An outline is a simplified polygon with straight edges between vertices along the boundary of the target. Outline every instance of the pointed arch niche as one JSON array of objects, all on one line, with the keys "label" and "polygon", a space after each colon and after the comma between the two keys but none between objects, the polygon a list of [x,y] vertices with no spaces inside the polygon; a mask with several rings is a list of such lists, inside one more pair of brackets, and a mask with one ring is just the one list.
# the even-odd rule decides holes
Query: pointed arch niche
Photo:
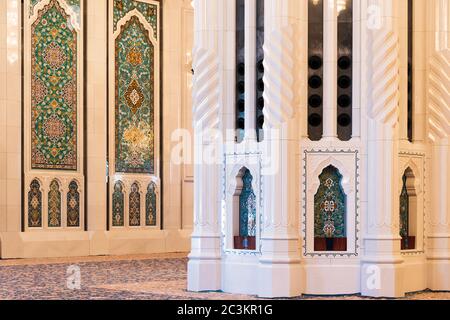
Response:
[{"label": "pointed arch niche", "polygon": [[222,224],[222,228],[224,240],[224,250],[228,253],[234,253],[253,254],[259,252],[259,241],[261,230],[261,194],[260,190],[261,186],[260,155],[227,155],[226,174],[225,182],[226,188],[223,211]]},{"label": "pointed arch niche", "polygon": [[358,151],[346,150],[304,150],[304,164],[303,184],[304,188],[303,201],[305,205],[303,214],[304,246],[304,256],[357,256],[359,252],[359,205],[358,197],[359,155]]},{"label": "pointed arch niche", "polygon": [[[24,0],[23,31],[23,78],[23,99],[24,103],[23,122],[23,156],[24,220],[23,231],[58,231],[62,229],[74,231],[74,227],[67,224],[69,209],[66,203],[66,197],[71,181],[78,181],[78,200],[77,204],[78,216],[77,231],[84,231],[86,227],[84,223],[84,183],[84,150],[84,80],[84,0]],[[36,202],[29,202],[25,195],[40,191],[40,218],[37,219]],[[37,194],[33,194],[33,199],[38,199]],[[38,190],[35,182],[39,183]]]},{"label": "pointed arch niche", "polygon": [[424,209],[424,173],[425,159],[423,155],[417,154],[401,154],[400,158],[399,191],[399,234],[402,238],[401,243],[401,250],[404,252],[423,252],[425,244],[424,241],[424,226],[425,222]]},{"label": "pointed arch niche", "polygon": [[[159,228],[159,198],[155,197],[157,204],[153,206],[152,221],[149,222],[146,216],[146,195],[148,186],[153,183],[155,193],[159,193],[160,185],[160,45],[160,2],[152,0],[138,0],[134,1],[114,0],[109,0],[109,119],[108,123],[109,157],[108,161],[110,202],[109,207],[109,228]],[[117,182],[121,183],[121,193],[124,197],[123,212],[117,215],[116,208],[113,202],[119,194]]]}]

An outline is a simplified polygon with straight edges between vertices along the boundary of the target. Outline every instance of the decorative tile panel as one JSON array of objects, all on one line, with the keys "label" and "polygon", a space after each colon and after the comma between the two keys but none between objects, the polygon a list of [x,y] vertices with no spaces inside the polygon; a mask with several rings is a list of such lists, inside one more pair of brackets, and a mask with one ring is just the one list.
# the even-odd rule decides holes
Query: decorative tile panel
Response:
[{"label": "decorative tile panel", "polygon": [[140,216],[141,212],[140,207],[141,202],[140,199],[140,194],[139,185],[135,182],[131,187],[131,191],[129,197],[129,225],[132,227],[136,227],[140,226],[141,222]]},{"label": "decorative tile panel", "polygon": [[116,182],[114,186],[114,192],[112,198],[112,220],[113,218],[112,225],[115,227],[119,227],[124,226],[124,212],[125,206],[124,199],[123,184],[120,182]]},{"label": "decorative tile panel", "polygon": [[71,23],[70,17],[56,0],[51,0],[39,13],[31,28],[31,144],[31,169],[77,170],[77,125],[78,121],[77,112],[77,54],[78,46],[77,34]]},{"label": "decorative tile panel", "polygon": [[38,180],[33,180],[30,185],[30,188],[28,194],[28,228],[38,228],[42,227],[42,197],[41,186]]},{"label": "decorative tile panel", "polygon": [[155,183],[151,182],[148,186],[147,190],[146,199],[146,226],[156,226],[157,222],[156,220],[157,214],[157,187]]},{"label": "decorative tile panel", "polygon": [[253,178],[249,170],[247,168],[242,178],[243,186],[239,199],[239,219],[240,225],[239,225],[241,237],[256,237],[256,197],[252,185]]},{"label": "decorative tile panel", "polygon": [[53,180],[50,185],[50,190],[48,194],[48,225],[50,228],[61,227],[62,224],[61,219],[61,197],[60,186],[57,180]]},{"label": "decorative tile panel", "polygon": [[323,170],[323,171],[319,178],[320,180],[320,185],[314,200],[314,210],[315,214],[314,229],[315,237],[324,238],[342,238],[346,237],[345,218],[346,220],[346,204],[347,200],[341,184],[342,176],[337,168],[329,166]]},{"label": "decorative tile panel", "polygon": [[115,111],[115,143],[116,151],[115,155],[116,172],[127,173],[144,173],[151,174],[155,172],[154,161],[154,47],[149,38],[148,32],[136,16],[134,16],[122,26],[121,31],[115,42],[115,84],[116,88]]},{"label": "decorative tile panel", "polygon": [[[110,185],[111,198],[116,204],[110,203],[110,227],[139,228],[157,227],[158,221],[159,198],[157,196],[157,187],[160,180],[160,171],[159,167],[160,151],[160,61],[159,26],[160,2],[151,0],[109,0],[109,33],[110,47],[109,76],[110,108],[109,124],[110,168],[109,172],[111,181],[121,181],[120,193],[114,185]],[[125,203],[119,211],[120,194],[124,195]]]},{"label": "decorative tile panel", "polygon": [[70,227],[79,227],[80,225],[80,194],[78,190],[78,185],[76,181],[72,181],[69,185],[69,190],[67,194],[67,226]]}]

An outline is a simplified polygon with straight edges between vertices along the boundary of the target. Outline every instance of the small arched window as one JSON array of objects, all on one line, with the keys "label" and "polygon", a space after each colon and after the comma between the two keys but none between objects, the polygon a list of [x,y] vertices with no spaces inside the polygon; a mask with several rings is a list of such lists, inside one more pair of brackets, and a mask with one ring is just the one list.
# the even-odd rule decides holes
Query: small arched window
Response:
[{"label": "small arched window", "polygon": [[138,184],[137,183],[133,183],[129,197],[129,226],[133,227],[137,227],[141,225],[141,216],[140,218],[141,213],[140,206],[141,202],[140,197],[140,189]]},{"label": "small arched window", "polygon": [[30,185],[30,189],[28,193],[28,224],[29,228],[42,228],[42,195],[40,182],[37,180],[33,180]]},{"label": "small arched window", "polygon": [[67,194],[67,226],[70,227],[80,227],[80,194],[78,190],[78,185],[76,181],[72,181],[69,185],[69,190]]},{"label": "small arched window", "polygon": [[50,189],[48,193],[48,227],[51,228],[62,227],[61,216],[61,197],[60,186],[57,180],[53,180],[50,185]]},{"label": "small arched window", "polygon": [[123,227],[124,225],[124,201],[123,184],[119,181],[117,182],[116,182],[114,186],[114,190],[112,198],[112,223],[113,227]]},{"label": "small arched window", "polygon": [[156,226],[157,224],[157,187],[155,183],[151,182],[148,186],[147,190],[146,199],[146,226]]}]

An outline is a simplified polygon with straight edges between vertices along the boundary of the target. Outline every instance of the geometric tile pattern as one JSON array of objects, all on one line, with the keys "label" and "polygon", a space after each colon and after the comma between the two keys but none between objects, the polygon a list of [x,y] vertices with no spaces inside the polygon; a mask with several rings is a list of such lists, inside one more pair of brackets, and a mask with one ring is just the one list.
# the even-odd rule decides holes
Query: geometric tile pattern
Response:
[{"label": "geometric tile pattern", "polygon": [[327,166],[319,177],[320,185],[314,200],[314,214],[315,212],[314,222],[315,238],[346,238],[346,206],[347,198],[342,187],[342,178],[343,178],[338,169],[332,166]]},{"label": "geometric tile pattern", "polygon": [[147,190],[146,199],[146,226],[156,226],[157,224],[156,218],[157,214],[157,187],[155,183],[151,182],[148,186]]},{"label": "geometric tile pattern", "polygon": [[242,237],[256,237],[256,197],[252,185],[253,178],[251,174],[250,170],[246,169],[242,178],[243,186],[241,193],[239,197],[239,207],[240,227],[240,231],[239,235]]},{"label": "geometric tile pattern", "polygon": [[67,227],[80,227],[80,194],[78,190],[78,185],[76,181],[72,181],[69,185],[69,190],[67,194]]},{"label": "geometric tile pattern", "polygon": [[154,174],[154,53],[154,47],[149,38],[149,33],[136,16],[132,16],[122,27],[120,32],[115,41],[115,137],[115,168],[117,173],[137,173]]},{"label": "geometric tile pattern", "polygon": [[131,191],[129,197],[129,226],[131,227],[135,227],[140,226],[141,222],[140,215],[141,215],[140,204],[141,204],[140,199],[140,194],[139,185],[135,182],[131,187]]},{"label": "geometric tile pattern", "polygon": [[50,185],[50,190],[48,193],[48,227],[52,228],[53,227],[61,227],[62,224],[61,219],[61,197],[60,186],[57,180],[53,180]]},{"label": "geometric tile pattern", "polygon": [[42,228],[42,193],[40,184],[38,180],[33,180],[30,185],[30,188],[28,194],[28,227],[33,228]]},{"label": "geometric tile pattern", "polygon": [[133,10],[136,9],[144,16],[147,21],[152,27],[154,34],[154,38],[157,39],[158,32],[157,25],[158,24],[157,7],[156,5],[138,1],[119,0],[115,0],[114,3],[113,13],[114,27],[114,33],[117,29],[117,25],[120,20],[128,13]]},{"label": "geometric tile pattern", "polygon": [[77,33],[71,24],[71,18],[66,13],[57,0],[51,0],[48,5],[38,12],[38,16],[32,26],[31,35],[31,48],[32,52],[31,71],[31,163],[32,169],[77,170],[77,70]]}]

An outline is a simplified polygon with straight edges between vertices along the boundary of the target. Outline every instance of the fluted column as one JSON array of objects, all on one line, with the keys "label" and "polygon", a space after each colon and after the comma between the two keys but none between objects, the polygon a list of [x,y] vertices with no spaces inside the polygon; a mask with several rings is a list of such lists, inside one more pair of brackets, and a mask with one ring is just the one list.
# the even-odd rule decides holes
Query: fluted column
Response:
[{"label": "fluted column", "polygon": [[377,6],[382,14],[382,21],[381,28],[375,28],[367,30],[368,62],[371,82],[368,89],[369,100],[368,105],[368,153],[367,190],[368,196],[367,223],[363,238],[365,251],[362,260],[361,290],[363,295],[371,296],[400,297],[404,295],[404,291],[402,283],[402,264],[403,260],[400,254],[401,239],[399,229],[398,169],[397,162],[399,131],[399,101],[400,64],[398,14],[399,1],[385,0],[367,0],[367,6]]},{"label": "fluted column", "polygon": [[189,256],[188,271],[188,290],[193,291],[221,290],[220,231],[219,221],[220,213],[220,177],[221,159],[211,158],[212,149],[220,150],[221,146],[219,130],[221,121],[220,92],[220,71],[219,40],[220,32],[219,28],[221,16],[220,5],[221,0],[194,0],[194,7],[195,21],[193,63],[194,74],[193,83],[193,125],[195,134],[194,205],[194,231],[192,235],[192,248]]},{"label": "fluted column", "polygon": [[298,214],[299,172],[297,161],[299,150],[297,97],[298,91],[297,87],[299,74],[299,58],[296,48],[300,42],[299,37],[304,36],[299,31],[301,17],[306,15],[306,2],[295,0],[266,0],[264,60],[265,106],[264,112],[265,118],[265,137],[264,164],[271,163],[271,168],[263,171],[263,231],[261,236],[262,246],[262,253],[259,266],[259,295],[263,297],[296,296],[302,292],[302,283],[299,246]]},{"label": "fluted column", "polygon": [[431,145],[431,188],[430,198],[431,205],[428,238],[428,250],[427,255],[429,262],[429,288],[435,290],[450,290],[450,158],[450,0],[434,0],[430,2],[435,29],[432,35],[433,42],[430,60],[428,98],[428,134]]}]

